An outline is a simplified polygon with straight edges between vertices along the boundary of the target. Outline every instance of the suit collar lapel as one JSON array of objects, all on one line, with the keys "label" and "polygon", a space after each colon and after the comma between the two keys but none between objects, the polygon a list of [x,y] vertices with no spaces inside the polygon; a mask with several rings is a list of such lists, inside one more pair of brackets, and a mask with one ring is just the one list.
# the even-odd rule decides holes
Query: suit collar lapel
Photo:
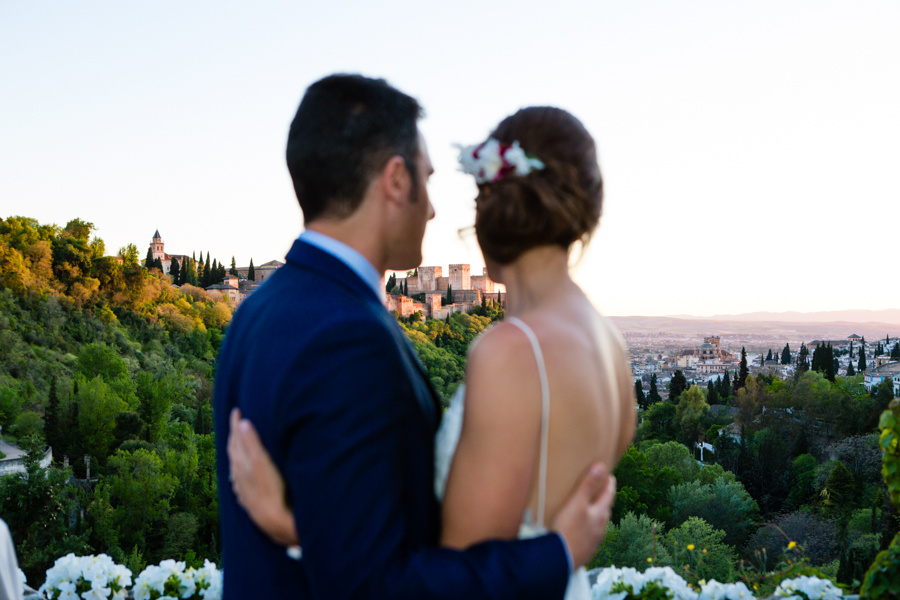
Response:
[{"label": "suit collar lapel", "polygon": [[330,254],[312,245],[297,239],[286,257],[286,262],[291,263],[298,267],[314,271],[320,275],[333,281],[348,289],[354,293],[381,305],[381,301],[367,283],[361,279],[359,275],[350,268],[342,261]]}]

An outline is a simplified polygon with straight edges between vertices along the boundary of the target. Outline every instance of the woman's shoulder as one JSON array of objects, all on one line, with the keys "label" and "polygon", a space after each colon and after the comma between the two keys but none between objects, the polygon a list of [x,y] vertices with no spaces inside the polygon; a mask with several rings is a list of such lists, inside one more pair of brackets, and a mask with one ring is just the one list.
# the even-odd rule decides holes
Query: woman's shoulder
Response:
[{"label": "woman's shoulder", "polygon": [[473,342],[469,350],[469,359],[482,360],[504,363],[514,362],[516,358],[532,353],[532,344],[522,329],[508,320],[504,320],[495,323],[481,333]]}]

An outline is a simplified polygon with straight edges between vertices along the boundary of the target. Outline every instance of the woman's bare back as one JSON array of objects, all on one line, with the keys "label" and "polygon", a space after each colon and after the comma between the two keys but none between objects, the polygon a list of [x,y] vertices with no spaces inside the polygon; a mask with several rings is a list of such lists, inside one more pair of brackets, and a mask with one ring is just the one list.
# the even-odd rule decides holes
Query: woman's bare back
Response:
[{"label": "woman's bare back", "polygon": [[596,460],[614,468],[633,436],[635,425],[633,390],[624,344],[613,326],[599,315],[578,287],[572,283],[567,291],[553,295],[553,299],[518,315],[524,329],[512,322],[495,325],[473,346],[469,357],[461,433],[452,460],[444,498],[443,526],[443,544],[461,548],[485,539],[515,539],[526,511],[539,520],[538,499],[543,398],[538,363],[527,330],[534,332],[547,370],[549,389],[549,419],[547,483],[543,526],[549,525],[575,485]]},{"label": "woman's bare back", "polygon": [[[598,460],[612,466],[616,465],[633,437],[635,426],[635,414],[632,379],[623,340],[613,325],[599,314],[587,298],[580,292],[559,296],[558,301],[521,317],[533,330],[540,344],[549,380],[550,408],[546,502],[546,521],[550,522],[576,483],[591,464]],[[538,467],[536,463],[528,506],[537,515]]]}]

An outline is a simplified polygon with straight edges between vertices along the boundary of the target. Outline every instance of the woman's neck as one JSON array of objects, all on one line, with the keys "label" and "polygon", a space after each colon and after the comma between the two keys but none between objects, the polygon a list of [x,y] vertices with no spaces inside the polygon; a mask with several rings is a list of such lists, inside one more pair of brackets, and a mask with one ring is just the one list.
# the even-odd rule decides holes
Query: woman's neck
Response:
[{"label": "woman's neck", "polygon": [[541,307],[557,296],[572,290],[575,285],[568,272],[568,253],[562,248],[555,246],[543,246],[527,251],[512,263],[502,267],[502,280],[507,292],[506,310],[510,316],[517,316]]}]

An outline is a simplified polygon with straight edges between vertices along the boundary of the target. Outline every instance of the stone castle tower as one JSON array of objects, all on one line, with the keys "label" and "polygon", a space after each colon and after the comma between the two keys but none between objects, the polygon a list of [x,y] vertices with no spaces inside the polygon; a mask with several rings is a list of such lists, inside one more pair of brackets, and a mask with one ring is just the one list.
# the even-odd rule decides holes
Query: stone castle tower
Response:
[{"label": "stone castle tower", "polygon": [[450,286],[455,290],[467,290],[471,289],[471,280],[470,265],[466,264],[449,264],[449,270]]}]

